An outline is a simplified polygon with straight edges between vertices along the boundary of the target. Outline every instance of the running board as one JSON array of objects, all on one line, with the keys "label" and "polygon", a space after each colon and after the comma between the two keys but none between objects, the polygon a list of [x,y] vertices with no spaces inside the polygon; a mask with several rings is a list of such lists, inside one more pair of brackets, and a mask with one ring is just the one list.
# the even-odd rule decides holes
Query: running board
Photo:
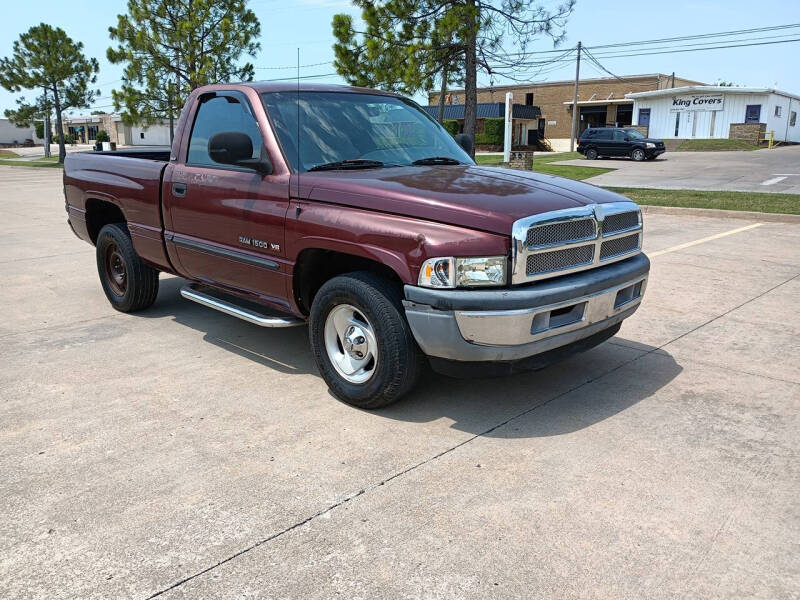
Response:
[{"label": "running board", "polygon": [[195,285],[190,283],[181,287],[180,292],[183,297],[200,304],[262,327],[279,328],[299,326],[305,324],[305,320],[290,316],[283,317],[275,315],[265,315],[213,296],[199,290]]}]

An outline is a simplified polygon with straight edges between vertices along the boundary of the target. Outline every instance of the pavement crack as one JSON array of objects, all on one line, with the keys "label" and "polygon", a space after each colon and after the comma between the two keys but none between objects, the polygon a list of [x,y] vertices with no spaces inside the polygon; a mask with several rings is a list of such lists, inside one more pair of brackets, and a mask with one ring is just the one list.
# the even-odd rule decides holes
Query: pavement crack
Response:
[{"label": "pavement crack", "polygon": [[233,554],[204,569],[184,578],[146,598],[151,600],[160,596],[212,571],[259,547],[284,535],[352,501],[405,475],[437,460],[480,438],[485,436],[532,412],[574,392],[628,365],[637,360],[654,352],[660,348],[653,348],[635,357],[624,361],[618,365],[596,376],[574,386],[552,397],[522,411],[485,430],[470,437],[442,451],[363,488],[353,493],[317,512],[283,529],[268,536]]}]

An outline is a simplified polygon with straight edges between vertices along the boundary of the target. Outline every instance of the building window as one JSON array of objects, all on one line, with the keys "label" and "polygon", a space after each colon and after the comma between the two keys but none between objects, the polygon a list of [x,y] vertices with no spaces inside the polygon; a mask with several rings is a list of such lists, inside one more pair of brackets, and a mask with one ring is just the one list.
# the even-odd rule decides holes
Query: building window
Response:
[{"label": "building window", "polygon": [[782,115],[782,106],[778,105],[776,107],[775,105],[774,116],[777,117],[781,117]]},{"label": "building window", "polygon": [[678,138],[679,132],[680,118],[681,114],[680,112],[676,112],[675,128],[674,133],[674,137]]},{"label": "building window", "polygon": [[638,119],[638,125],[643,126],[649,126],[650,120],[651,108],[643,108],[639,110]]},{"label": "building window", "polygon": [[98,131],[98,127],[96,126],[88,126],[88,139],[92,140],[96,139]]},{"label": "building window", "polygon": [[530,106],[532,106],[534,101],[534,93],[530,92],[532,93],[526,93],[525,98],[525,105]]},{"label": "building window", "polygon": [[794,127],[795,125],[796,127],[797,116],[797,112],[795,111],[791,111],[790,116],[790,126]]},{"label": "building window", "polygon": [[140,139],[144,139],[145,137],[145,136],[144,132],[140,132]]},{"label": "building window", "polygon": [[759,123],[760,119],[761,105],[747,105],[746,108],[745,119],[745,123]]}]

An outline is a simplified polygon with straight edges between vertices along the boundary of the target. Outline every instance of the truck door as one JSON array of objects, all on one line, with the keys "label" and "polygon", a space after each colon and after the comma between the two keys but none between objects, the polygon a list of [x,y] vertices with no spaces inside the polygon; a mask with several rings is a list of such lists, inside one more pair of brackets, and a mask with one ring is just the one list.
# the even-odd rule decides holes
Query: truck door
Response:
[{"label": "truck door", "polygon": [[170,215],[171,231],[166,232],[167,240],[176,254],[184,273],[192,278],[259,295],[264,299],[282,305],[286,304],[284,236],[285,217],[288,207],[288,185],[286,176],[264,175],[252,169],[217,163],[209,157],[208,142],[213,135],[224,132],[242,132],[251,138],[254,158],[258,157],[264,146],[264,140],[250,102],[242,92],[211,92],[199,98],[193,121],[186,155],[179,157],[163,192],[165,209]]}]

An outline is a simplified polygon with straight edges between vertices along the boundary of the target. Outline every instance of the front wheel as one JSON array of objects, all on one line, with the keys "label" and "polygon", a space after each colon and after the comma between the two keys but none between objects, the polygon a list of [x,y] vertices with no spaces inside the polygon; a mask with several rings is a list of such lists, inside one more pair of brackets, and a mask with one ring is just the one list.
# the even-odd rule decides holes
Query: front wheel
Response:
[{"label": "front wheel", "polygon": [[314,298],[311,309],[309,333],[313,354],[321,375],[335,395],[346,402],[361,408],[371,409],[385,406],[399,399],[413,387],[422,369],[422,356],[404,316],[399,288],[386,279],[369,272],[357,272],[335,277],[323,285]]},{"label": "front wheel", "polygon": [[641,149],[637,148],[632,151],[631,156],[631,157],[634,161],[639,162],[643,161],[646,157],[645,152]]},{"label": "front wheel", "polygon": [[598,158],[598,153],[596,149],[592,148],[586,150],[585,155],[586,159],[589,160],[594,160]]},{"label": "front wheel", "polygon": [[159,284],[159,272],[143,262],[135,250],[126,225],[122,223],[105,225],[98,234],[96,245],[96,257],[98,272],[103,289],[108,299],[114,308],[122,312],[131,312],[144,309],[152,305],[157,296]]}]

